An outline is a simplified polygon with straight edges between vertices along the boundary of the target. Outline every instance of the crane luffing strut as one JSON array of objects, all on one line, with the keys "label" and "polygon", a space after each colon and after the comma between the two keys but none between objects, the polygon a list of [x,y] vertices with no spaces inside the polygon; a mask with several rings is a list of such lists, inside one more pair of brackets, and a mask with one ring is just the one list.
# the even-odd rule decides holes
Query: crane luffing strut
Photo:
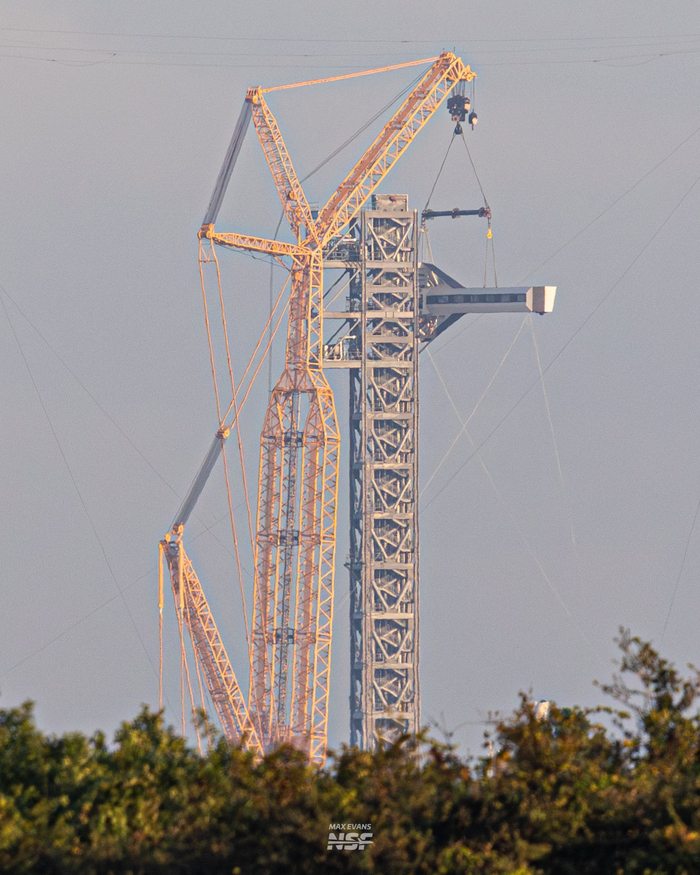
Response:
[{"label": "crane luffing strut", "polygon": [[[339,431],[333,395],[323,370],[323,249],[352,220],[457,83],[471,81],[476,75],[455,55],[446,51],[437,58],[300,84],[296,86],[335,81],[430,62],[431,66],[314,219],[275,119],[263,95],[272,89],[250,87],[199,235],[201,248],[216,245],[265,254],[291,262],[291,286],[285,368],[271,395],[262,432],[255,552],[253,616],[249,655],[252,680],[246,704],[199,580],[183,546],[183,529],[239,415],[235,400],[221,419],[210,450],[159,551],[168,566],[179,622],[188,630],[212,700],[227,739],[247,745],[257,756],[285,740],[304,750],[313,763],[325,760],[329,693],[338,480]],[[296,244],[215,231],[216,219],[251,116]]]}]

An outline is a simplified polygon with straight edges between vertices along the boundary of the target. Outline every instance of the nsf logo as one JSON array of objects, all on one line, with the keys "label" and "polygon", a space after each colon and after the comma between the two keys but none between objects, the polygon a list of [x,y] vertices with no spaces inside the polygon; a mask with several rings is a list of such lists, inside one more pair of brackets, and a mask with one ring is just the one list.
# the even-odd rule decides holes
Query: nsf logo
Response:
[{"label": "nsf logo", "polygon": [[329,825],[329,833],[327,850],[335,849],[344,850],[364,850],[368,845],[372,844],[372,824],[352,824],[333,823]]}]

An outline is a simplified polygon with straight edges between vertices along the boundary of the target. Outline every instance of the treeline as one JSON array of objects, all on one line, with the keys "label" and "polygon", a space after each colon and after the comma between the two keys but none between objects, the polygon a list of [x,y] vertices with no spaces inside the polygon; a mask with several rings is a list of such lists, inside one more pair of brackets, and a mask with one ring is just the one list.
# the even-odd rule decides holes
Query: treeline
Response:
[{"label": "treeline", "polygon": [[[616,709],[552,708],[547,720],[537,719],[533,702],[524,695],[516,712],[493,728],[493,756],[467,762],[448,744],[409,739],[371,754],[348,748],[331,755],[324,769],[309,767],[295,750],[283,747],[256,764],[248,754],[220,740],[202,757],[146,709],[132,722],[123,724],[110,745],[101,734],[49,736],[36,729],[31,704],[0,711],[0,873],[189,873],[257,875],[359,872],[401,875],[411,873],[531,875],[664,875],[700,873],[700,719],[697,712],[700,677],[694,668],[685,679],[649,645],[623,632],[620,674],[601,690],[615,699]],[[372,843],[363,849],[328,849],[329,825],[371,824]]]}]

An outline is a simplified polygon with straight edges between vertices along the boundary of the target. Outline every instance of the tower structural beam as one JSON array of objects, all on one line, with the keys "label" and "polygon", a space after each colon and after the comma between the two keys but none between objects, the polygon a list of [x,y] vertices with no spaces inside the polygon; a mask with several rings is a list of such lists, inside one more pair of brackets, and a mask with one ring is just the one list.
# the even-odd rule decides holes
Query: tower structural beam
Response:
[{"label": "tower structural beam", "polygon": [[408,211],[407,198],[398,196],[391,209],[363,210],[360,222],[360,268],[351,287],[350,309],[360,313],[350,344],[360,351],[360,367],[350,370],[350,538],[351,744],[373,749],[382,739],[390,742],[406,733],[415,733],[420,727],[420,694],[418,652],[418,362],[419,298],[417,248],[417,213]]}]

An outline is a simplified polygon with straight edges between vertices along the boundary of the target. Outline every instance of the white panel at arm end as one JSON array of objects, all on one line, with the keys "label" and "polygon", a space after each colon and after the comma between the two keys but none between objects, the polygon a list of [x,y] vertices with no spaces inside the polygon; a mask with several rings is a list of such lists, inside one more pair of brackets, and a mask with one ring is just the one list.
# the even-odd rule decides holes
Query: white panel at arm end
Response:
[{"label": "white panel at arm end", "polygon": [[540,286],[533,287],[532,310],[539,314],[551,313],[553,310],[557,287],[555,286]]}]

